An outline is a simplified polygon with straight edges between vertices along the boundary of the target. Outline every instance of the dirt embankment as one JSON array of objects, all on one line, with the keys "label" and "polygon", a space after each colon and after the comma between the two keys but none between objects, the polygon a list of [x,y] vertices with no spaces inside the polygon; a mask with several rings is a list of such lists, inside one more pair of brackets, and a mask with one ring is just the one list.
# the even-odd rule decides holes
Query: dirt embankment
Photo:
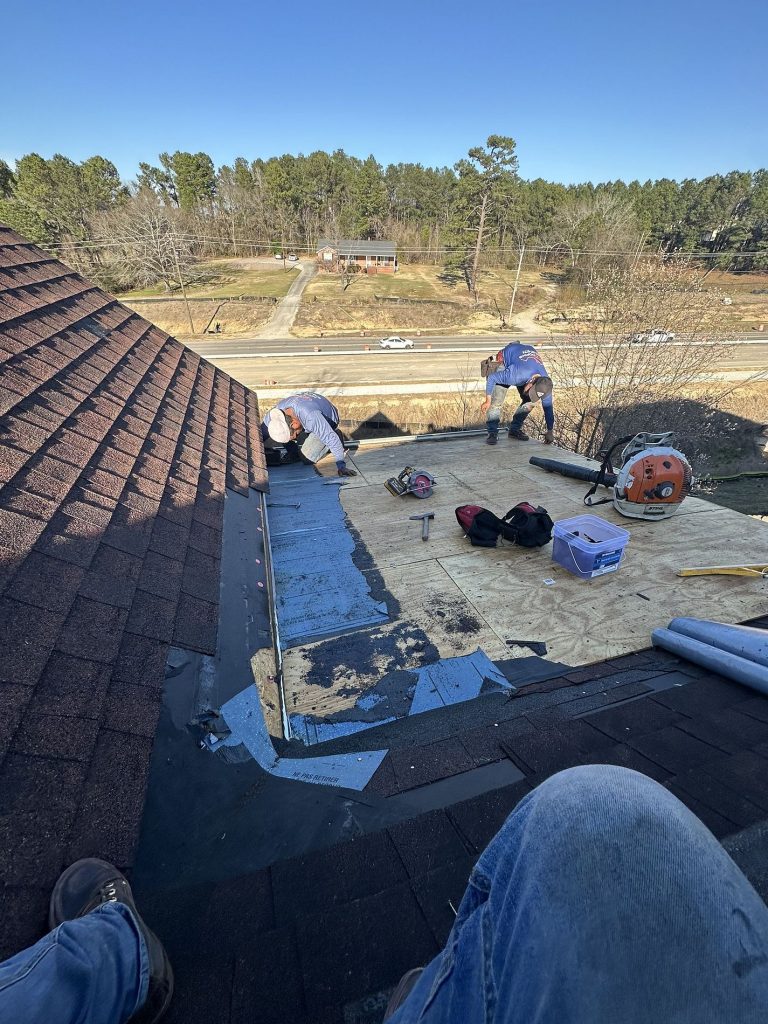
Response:
[{"label": "dirt embankment", "polygon": [[[385,332],[408,335],[420,330],[429,333],[498,333],[502,325],[498,309],[486,303],[475,305],[468,302],[442,300],[438,301],[401,299],[397,301],[347,298],[342,295],[334,299],[306,296],[293,327],[293,333],[300,337],[314,337],[328,334],[367,331],[377,333]],[[540,298],[537,289],[528,289],[521,295],[520,309],[533,304]]]},{"label": "dirt embankment", "polygon": [[195,330],[190,329],[190,322],[185,303],[181,298],[161,301],[121,301],[140,315],[171,335],[182,338],[201,335],[209,324],[212,331],[218,321],[221,325],[221,332],[228,336],[252,333],[265,323],[274,311],[275,304],[271,302],[239,301],[203,301],[189,300],[189,310]]}]

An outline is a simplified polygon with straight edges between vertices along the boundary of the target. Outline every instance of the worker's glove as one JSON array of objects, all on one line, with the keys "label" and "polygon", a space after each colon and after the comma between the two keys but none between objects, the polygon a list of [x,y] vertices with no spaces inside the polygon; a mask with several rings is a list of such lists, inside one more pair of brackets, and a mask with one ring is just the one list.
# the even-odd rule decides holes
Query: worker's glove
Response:
[{"label": "worker's glove", "polygon": [[552,430],[547,430],[544,435],[544,442],[547,444],[554,444],[554,434]]},{"label": "worker's glove", "polygon": [[343,477],[354,477],[358,475],[356,471],[345,467],[341,468],[337,468],[338,476]]}]

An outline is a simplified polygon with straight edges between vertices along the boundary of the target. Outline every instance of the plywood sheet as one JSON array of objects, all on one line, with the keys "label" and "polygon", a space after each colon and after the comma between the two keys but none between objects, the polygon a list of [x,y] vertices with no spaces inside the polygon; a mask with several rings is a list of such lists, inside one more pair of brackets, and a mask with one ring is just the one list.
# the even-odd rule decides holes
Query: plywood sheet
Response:
[{"label": "plywood sheet", "polygon": [[[678,614],[737,622],[768,610],[768,581],[718,577],[680,579],[675,572],[684,565],[768,560],[768,525],[697,498],[689,498],[678,515],[659,524],[623,519],[609,504],[595,508],[594,513],[628,530],[632,536],[620,571],[591,581],[580,580],[552,562],[551,546],[531,551],[507,545],[492,549],[471,548],[455,520],[454,507],[475,502],[501,514],[521,499],[544,505],[555,520],[582,514],[586,484],[533,468],[527,461],[532,454],[586,463],[570,454],[535,442],[517,445],[502,438],[496,447],[485,446],[482,436],[431,443],[401,443],[358,450],[353,459],[361,475],[342,487],[340,496],[348,519],[368,553],[366,564],[400,608],[396,620],[365,634],[370,640],[365,658],[360,661],[360,638],[340,637],[287,652],[284,666],[289,710],[325,715],[351,706],[359,694],[393,668],[418,667],[424,654],[422,637],[428,637],[430,657],[454,657],[481,648],[492,660],[511,656],[506,639],[540,640],[547,644],[549,658],[576,666],[647,647],[652,630]],[[430,499],[393,498],[382,483],[407,465],[429,470],[439,481]],[[420,540],[420,524],[408,518],[427,510],[435,511],[427,544]],[[321,466],[324,476],[336,474],[332,463]]]}]

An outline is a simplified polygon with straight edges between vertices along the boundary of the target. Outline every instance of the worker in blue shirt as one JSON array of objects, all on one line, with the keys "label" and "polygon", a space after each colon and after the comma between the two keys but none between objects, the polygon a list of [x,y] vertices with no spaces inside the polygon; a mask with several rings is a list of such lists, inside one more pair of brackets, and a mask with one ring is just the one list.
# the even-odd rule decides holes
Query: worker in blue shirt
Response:
[{"label": "worker in blue shirt", "polygon": [[508,438],[523,441],[530,439],[521,427],[535,404],[541,400],[547,429],[544,436],[545,443],[550,444],[554,441],[553,384],[540,357],[532,345],[520,343],[510,343],[497,355],[497,361],[503,362],[503,366],[486,378],[486,397],[481,408],[487,415],[486,425],[488,432],[486,443],[493,446],[497,443],[501,412],[510,387],[516,386],[521,402],[514,414],[508,430]]},{"label": "worker in blue shirt", "polygon": [[338,431],[339,415],[337,408],[324,397],[314,393],[302,393],[285,398],[266,414],[262,423],[262,436],[265,441],[269,438],[277,445],[297,444],[301,439],[300,454],[305,461],[315,464],[330,451],[334,456],[339,476],[348,477],[357,476],[356,472],[346,466],[343,442]]}]

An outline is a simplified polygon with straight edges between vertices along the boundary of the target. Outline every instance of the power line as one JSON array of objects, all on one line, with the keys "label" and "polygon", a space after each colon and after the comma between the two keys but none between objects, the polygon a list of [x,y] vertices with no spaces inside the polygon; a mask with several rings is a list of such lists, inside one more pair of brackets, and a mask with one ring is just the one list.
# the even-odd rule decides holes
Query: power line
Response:
[{"label": "power line", "polygon": [[[551,255],[566,254],[571,258],[583,256],[619,256],[637,258],[639,250],[575,249],[559,243],[554,245],[502,247],[485,250],[486,254],[519,255],[523,247],[527,253]],[[169,242],[172,238],[186,243],[247,246],[267,250],[277,247],[293,252],[317,253],[317,247],[301,244],[284,246],[278,241],[267,239],[246,239],[177,233],[172,236],[166,236]],[[759,256],[764,254],[756,250],[731,250],[716,252],[705,250],[678,250],[674,251],[640,251],[640,257],[666,259],[712,259]],[[88,240],[46,243],[40,247],[50,250],[71,251],[94,249],[107,249],[122,245],[142,244],[143,240],[132,237],[118,237],[110,239]],[[395,247],[399,255],[425,255],[435,256],[457,254],[468,251],[469,246],[456,246],[444,245],[436,248]]]}]

